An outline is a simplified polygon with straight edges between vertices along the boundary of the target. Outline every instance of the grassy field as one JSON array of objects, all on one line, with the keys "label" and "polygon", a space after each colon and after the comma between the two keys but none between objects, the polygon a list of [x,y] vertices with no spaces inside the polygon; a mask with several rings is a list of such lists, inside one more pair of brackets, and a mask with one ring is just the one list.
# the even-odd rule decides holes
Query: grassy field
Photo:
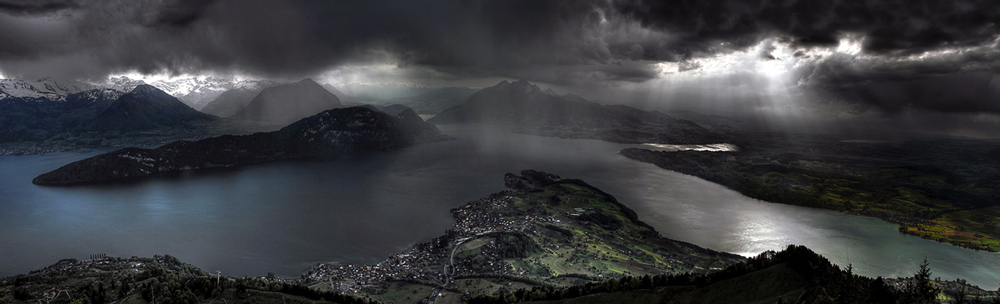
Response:
[{"label": "grassy field", "polygon": [[939,217],[932,220],[930,225],[905,225],[905,233],[929,239],[952,243],[963,244],[968,247],[979,248],[989,248],[993,251],[1000,251],[1000,227],[996,223],[1000,222],[1000,206],[969,210],[961,210],[945,213]]}]

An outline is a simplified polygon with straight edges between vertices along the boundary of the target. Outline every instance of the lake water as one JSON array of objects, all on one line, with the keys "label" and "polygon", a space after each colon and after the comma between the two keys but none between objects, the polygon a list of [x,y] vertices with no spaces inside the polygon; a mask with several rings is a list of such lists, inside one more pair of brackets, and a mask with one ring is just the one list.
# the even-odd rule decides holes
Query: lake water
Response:
[{"label": "lake water", "polygon": [[270,271],[282,276],[297,276],[318,262],[373,263],[418,242],[441,235],[452,223],[448,209],[503,189],[502,174],[529,168],[583,180],[615,196],[665,236],[709,248],[745,255],[784,248],[788,244],[806,245],[841,265],[852,263],[857,274],[890,277],[911,275],[925,256],[930,262],[934,277],[963,278],[990,290],[1000,284],[1000,254],[978,252],[900,234],[894,225],[875,219],[754,200],[703,180],[628,159],[616,153],[629,145],[590,140],[572,140],[512,134],[473,126],[441,126],[442,130],[459,140],[417,146],[390,153],[346,157],[330,161],[289,161],[202,172],[187,172],[176,178],[155,178],[126,184],[65,187],[41,187],[30,184],[31,178],[70,162],[110,150],[96,150],[21,156],[0,156],[0,276],[22,273],[52,264],[62,258],[87,258],[90,254],[105,253],[111,256],[148,256],[167,253],[208,271],[232,275],[263,275]]}]

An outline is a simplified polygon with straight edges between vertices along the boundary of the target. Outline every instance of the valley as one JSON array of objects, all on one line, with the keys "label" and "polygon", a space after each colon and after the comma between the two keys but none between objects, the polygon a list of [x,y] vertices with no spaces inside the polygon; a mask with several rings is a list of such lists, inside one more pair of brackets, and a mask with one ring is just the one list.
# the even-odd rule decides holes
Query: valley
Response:
[{"label": "valley", "polygon": [[[78,301],[124,303],[211,303],[217,300],[260,303],[310,303],[317,300],[338,303],[502,303],[544,301],[572,303],[709,303],[713,302],[750,303],[777,301],[834,301],[838,303],[892,303],[921,296],[914,288],[906,287],[910,279],[875,279],[853,274],[850,269],[842,269],[805,247],[789,246],[783,251],[768,251],[749,259],[667,239],[636,217],[636,213],[610,195],[582,181],[526,169],[519,175],[507,173],[502,180],[508,189],[451,209],[455,223],[444,235],[413,246],[376,264],[318,264],[298,278],[283,278],[270,275],[254,278],[223,276],[203,271],[172,256],[119,258],[96,254],[85,260],[67,259],[28,274],[5,278],[0,286],[0,301],[7,303],[29,303],[37,299],[50,303],[74,303]],[[999,295],[959,281],[926,280],[936,298],[951,299],[959,292],[973,299],[989,300]]]},{"label": "valley", "polygon": [[1000,175],[1000,1],[976,0],[845,1],[469,0],[454,1],[176,0],[110,1],[77,0],[0,0],[0,304],[398,304],[622,303],[657,304],[1000,304]]}]

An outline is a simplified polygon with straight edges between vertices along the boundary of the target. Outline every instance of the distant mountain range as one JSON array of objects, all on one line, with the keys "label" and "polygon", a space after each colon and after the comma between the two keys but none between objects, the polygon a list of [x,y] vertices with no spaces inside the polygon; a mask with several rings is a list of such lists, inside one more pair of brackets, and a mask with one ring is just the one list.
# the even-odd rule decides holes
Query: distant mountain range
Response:
[{"label": "distant mountain range", "polygon": [[277,131],[240,136],[221,136],[192,142],[180,141],[168,144],[155,149],[127,148],[89,158],[69,164],[51,172],[41,175],[32,181],[36,184],[70,184],[95,182],[138,177],[166,172],[215,167],[225,167],[284,159],[308,157],[319,157],[351,153],[395,150],[415,144],[449,139],[432,125],[424,122],[409,109],[394,117],[365,106],[328,110],[296,122]]},{"label": "distant mountain range", "polygon": [[[0,125],[0,153],[33,153],[85,147],[149,143],[150,136],[162,141],[203,136],[246,133],[231,124],[238,123],[254,131],[275,130],[303,118],[331,109],[349,106],[373,96],[395,97],[378,102],[385,105],[400,104],[420,114],[437,114],[429,123],[484,123],[502,126],[514,132],[570,138],[589,138],[625,143],[703,144],[723,141],[724,137],[693,122],[653,111],[645,111],[625,106],[601,105],[572,94],[560,95],[550,89],[543,90],[527,81],[504,82],[478,91],[465,87],[425,88],[390,85],[361,87],[365,97],[356,99],[331,85],[321,85],[310,79],[284,84],[272,81],[251,80],[237,81],[233,79],[206,77],[161,81],[151,84],[125,77],[114,77],[100,83],[68,82],[45,78],[34,81],[0,79]],[[200,113],[194,110],[201,101],[193,102],[196,95],[205,98],[216,96],[210,101],[205,101]],[[84,91],[93,101],[81,104]],[[213,117],[231,118],[233,120],[220,120]],[[391,112],[403,111],[383,108]]]},{"label": "distant mountain range", "polygon": [[107,88],[95,89],[64,95],[50,93],[40,94],[36,87],[33,95],[21,90],[25,97],[16,97],[6,93],[0,100],[0,154],[18,154],[68,150],[86,147],[144,145],[224,134],[238,134],[256,130],[251,125],[239,124],[196,111],[169,94],[150,85],[139,84],[127,93]]},{"label": "distant mountain range", "polygon": [[148,83],[141,80],[135,80],[122,76],[109,78],[107,81],[95,83],[95,86],[113,88],[123,91],[129,91],[136,86],[143,84],[151,85],[177,98],[189,106],[197,110],[201,109],[225,92],[236,89],[252,89],[257,88],[261,89],[278,84],[268,80],[238,80],[234,78],[210,77],[195,77],[179,78],[171,80],[159,80]]},{"label": "distant mountain range", "polygon": [[225,92],[234,89],[250,89],[257,88],[261,89],[280,84],[269,80],[240,80],[233,78],[209,77],[192,77],[153,81],[148,83],[142,80],[134,79],[124,76],[116,76],[101,80],[86,81],[59,80],[48,77],[35,80],[13,79],[0,79],[0,99],[11,97],[18,97],[47,98],[51,100],[58,100],[68,95],[95,89],[112,89],[123,92],[129,92],[137,86],[145,84],[151,85],[177,98],[189,106],[197,110],[202,108]]},{"label": "distant mountain range", "polygon": [[[49,77],[33,81],[0,78],[0,154],[36,153],[99,146],[142,145],[188,138],[227,134],[242,134],[252,131],[275,130],[300,119],[329,109],[346,106],[330,90],[340,93],[332,86],[323,87],[309,79],[289,84],[263,80],[236,81],[231,79],[205,77],[156,82],[152,84],[122,76],[98,82],[58,81]],[[195,110],[196,104],[190,98],[186,103],[183,98],[196,95],[203,97],[216,96],[204,105],[203,112]]]},{"label": "distant mountain range", "polygon": [[445,110],[427,121],[435,124],[448,123],[481,123],[501,126],[516,132],[566,138],[590,138],[622,143],[700,144],[721,142],[724,137],[687,120],[677,119],[656,111],[645,111],[622,105],[602,105],[584,100],[578,96],[572,95],[560,96],[551,91],[547,92],[524,80],[513,82],[504,81],[475,93],[460,105]]},{"label": "distant mountain range", "polygon": [[60,100],[69,95],[86,91],[100,88],[100,86],[76,81],[58,81],[52,78],[42,78],[34,81],[18,79],[0,79],[0,99],[5,99],[9,97],[28,98],[44,98]]}]

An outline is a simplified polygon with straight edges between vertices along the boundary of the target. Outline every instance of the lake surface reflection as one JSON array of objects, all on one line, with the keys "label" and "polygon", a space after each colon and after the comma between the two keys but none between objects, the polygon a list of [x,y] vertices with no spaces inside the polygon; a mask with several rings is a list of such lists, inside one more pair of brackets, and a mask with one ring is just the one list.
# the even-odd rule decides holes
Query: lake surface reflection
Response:
[{"label": "lake surface reflection", "polygon": [[895,226],[876,219],[758,201],[703,180],[630,160],[616,153],[629,145],[590,140],[572,140],[511,134],[483,127],[444,125],[441,129],[459,140],[418,146],[390,153],[344,157],[331,161],[289,161],[202,172],[187,172],[176,178],[156,178],[125,184],[65,187],[41,187],[30,184],[32,178],[64,164],[110,150],[82,151],[23,156],[0,156],[0,276],[12,275],[47,266],[62,258],[83,258],[100,252],[113,256],[148,256],[168,253],[212,273],[217,270],[229,275],[263,275],[270,271],[283,276],[296,276],[318,262],[369,263],[378,261],[417,242],[436,237],[452,224],[448,209],[503,189],[502,174],[531,168],[583,180],[615,196],[665,236],[717,250],[752,256],[764,250],[779,250],[790,244],[806,245],[841,265],[852,263],[857,274],[892,277],[912,274],[926,255],[935,277],[950,279],[961,277],[990,290],[1000,281],[1000,255],[959,248],[898,233]]}]

